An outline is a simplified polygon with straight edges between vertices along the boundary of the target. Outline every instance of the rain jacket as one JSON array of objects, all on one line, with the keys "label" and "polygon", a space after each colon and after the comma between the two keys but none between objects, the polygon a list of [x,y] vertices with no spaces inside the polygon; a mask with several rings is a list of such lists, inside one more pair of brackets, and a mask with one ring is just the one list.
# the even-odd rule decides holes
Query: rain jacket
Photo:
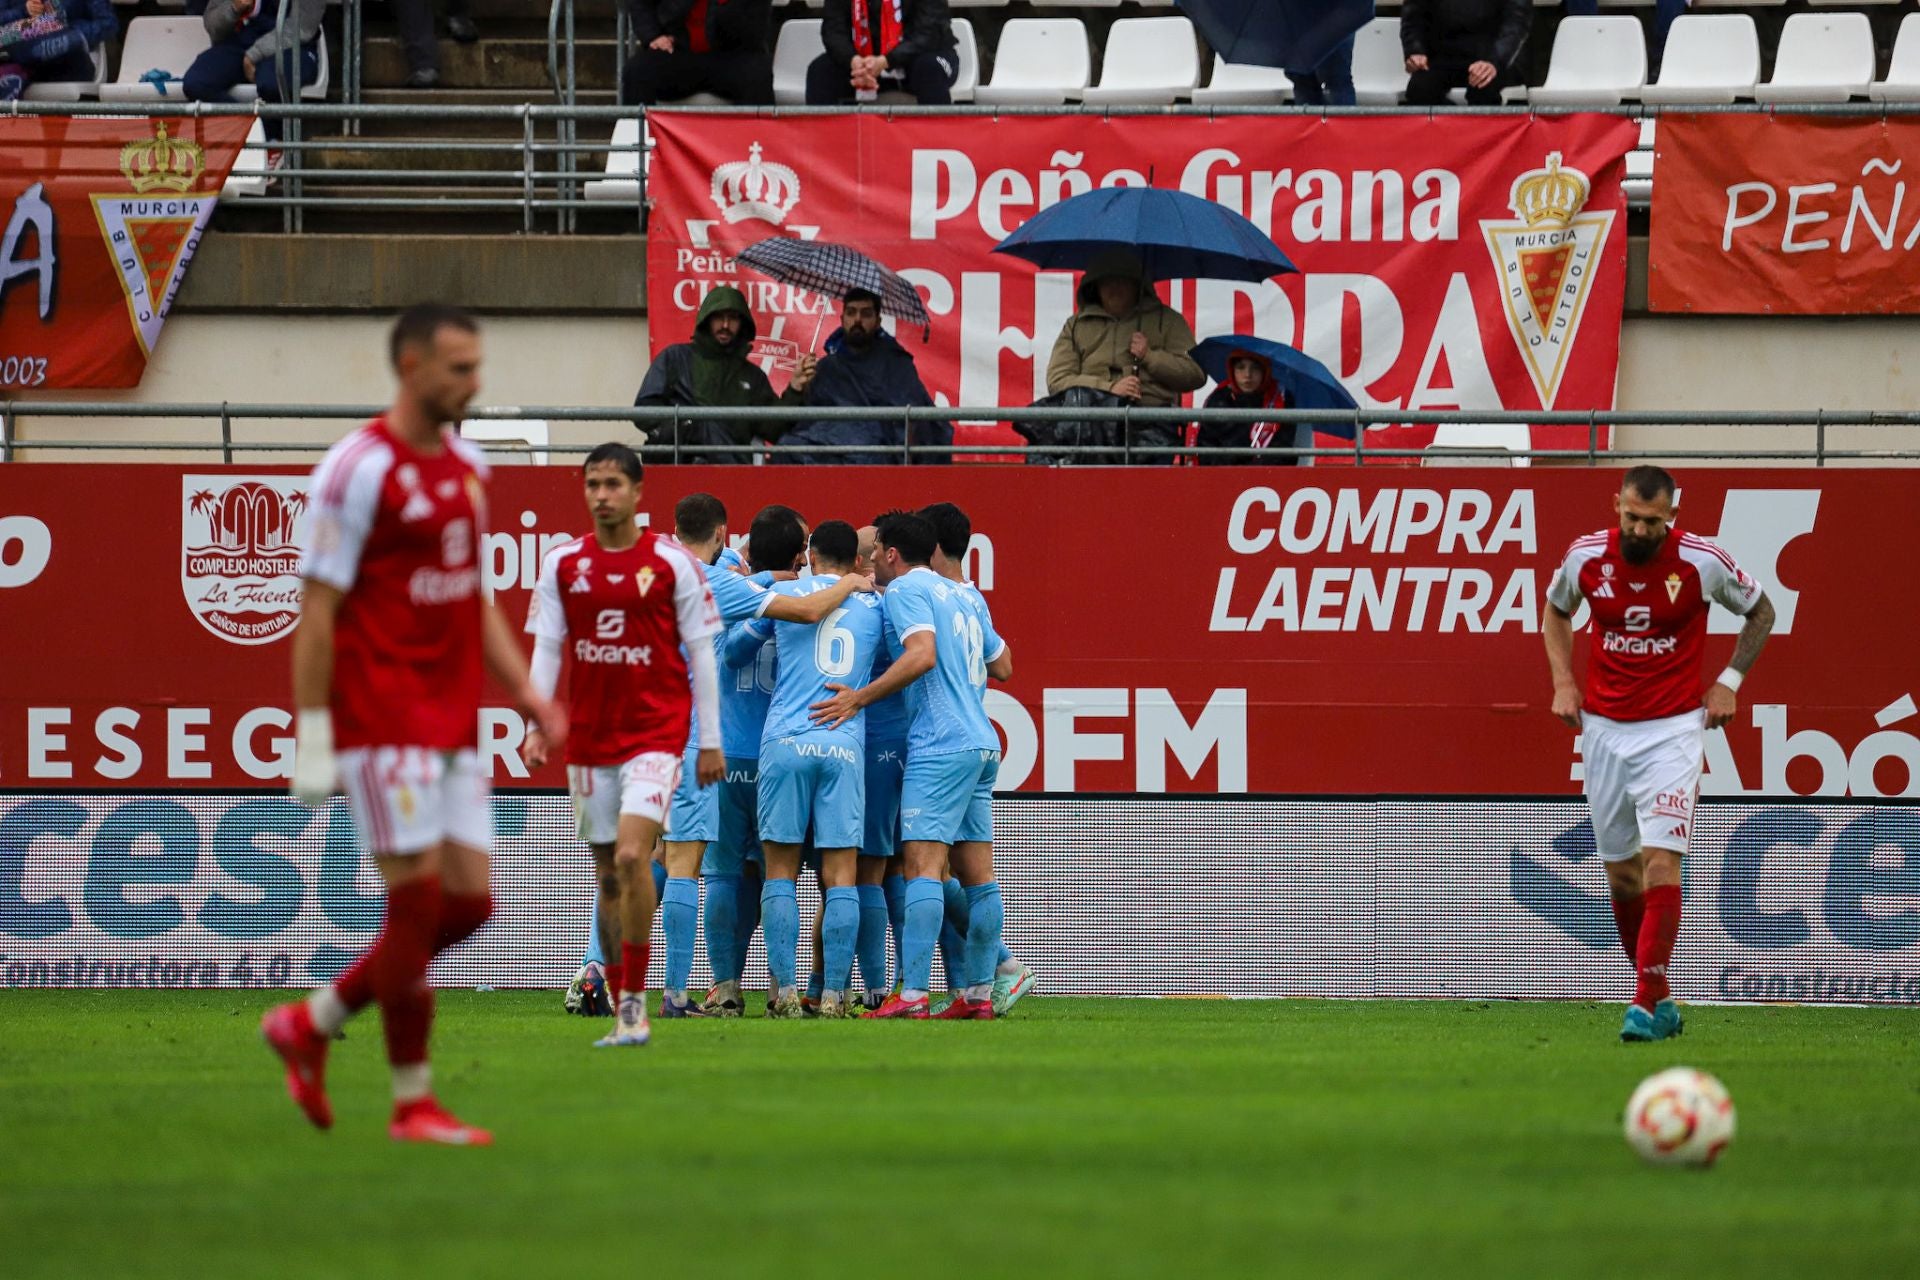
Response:
[{"label": "rain jacket", "polygon": [[[931,406],[934,402],[921,381],[910,353],[887,331],[878,331],[873,344],[865,353],[854,353],[844,342],[843,331],[837,329],[828,339],[813,382],[802,396],[789,389],[783,400],[813,406],[865,406],[879,408]],[[867,420],[804,422],[790,430],[782,443],[790,445],[886,445],[900,447],[905,443],[905,419],[884,414]],[[901,461],[899,455],[845,454],[827,450],[779,459],[804,463],[883,464]],[[913,424],[914,444],[950,446],[954,437],[951,422],[917,422]],[[949,462],[950,454],[915,455],[915,463]]]},{"label": "rain jacket", "polygon": [[[1141,393],[1138,404],[1150,407],[1170,407],[1180,394],[1198,389],[1207,378],[1188,352],[1195,344],[1193,333],[1183,317],[1162,302],[1142,274],[1137,259],[1123,250],[1097,256],[1088,268],[1077,294],[1078,309],[1057,338],[1048,366],[1047,389],[1052,395],[1076,385],[1106,391],[1119,379],[1135,371],[1129,345],[1135,331],[1146,334],[1150,350],[1140,362]],[[1114,275],[1128,276],[1139,282],[1139,300],[1130,315],[1114,317],[1099,305],[1097,285],[1100,279]]]},{"label": "rain jacket", "polygon": [[[757,329],[743,294],[729,285],[710,290],[697,313],[693,340],[664,348],[647,371],[634,402],[636,406],[727,407],[779,404],[763,370],[748,359]],[[788,424],[768,422],[751,423],[689,418],[677,424],[681,463],[749,463],[753,456],[744,452],[703,452],[700,446],[748,444],[756,439],[778,440]],[[706,325],[711,316],[722,311],[738,312],[744,319],[741,331],[731,346],[722,350],[707,332]],[[646,460],[669,461],[676,438],[674,423],[648,424]],[[722,386],[726,394],[702,397],[695,388]]]},{"label": "rain jacket", "polygon": [[[1203,423],[1198,427],[1197,444],[1200,450],[1198,460],[1201,465],[1295,465],[1299,459],[1292,455],[1279,455],[1268,458],[1252,456],[1225,457],[1209,454],[1209,449],[1238,448],[1294,447],[1296,430],[1292,425],[1244,423]],[[1267,361],[1248,352],[1234,352],[1232,358],[1246,356],[1258,361],[1265,371],[1265,379],[1260,389],[1250,393],[1241,393],[1229,382],[1219,383],[1205,402],[1204,408],[1240,409],[1287,408],[1286,394],[1276,383]]]}]

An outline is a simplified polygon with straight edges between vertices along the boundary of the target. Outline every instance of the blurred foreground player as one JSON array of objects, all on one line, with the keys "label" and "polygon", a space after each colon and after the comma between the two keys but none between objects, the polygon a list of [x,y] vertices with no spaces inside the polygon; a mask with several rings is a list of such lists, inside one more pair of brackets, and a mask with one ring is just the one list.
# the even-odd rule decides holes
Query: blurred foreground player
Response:
[{"label": "blurred foreground player", "polygon": [[426,973],[434,956],[474,934],[490,916],[491,791],[476,750],[484,672],[558,743],[567,723],[530,685],[525,660],[509,625],[482,592],[479,553],[485,529],[487,468],[480,452],[459,438],[456,425],[477,390],[481,351],[476,322],[457,310],[432,305],[408,309],[392,329],[390,355],[400,386],[392,408],[332,447],[312,476],[313,525],[302,565],[304,604],[292,647],[297,733],[293,791],[305,804],[322,806],[343,779],[354,824],[387,886],[386,922],[371,948],[330,986],[265,1014],[262,1033],[286,1064],[288,1090],[314,1125],[327,1129],[333,1120],[322,1077],[330,1038],[352,1014],[375,1000],[381,1007],[395,1102],[389,1133],[396,1140],[485,1146],[492,1136],[447,1114],[432,1095],[427,1050],[435,1001]]},{"label": "blurred foreground player", "polygon": [[[616,1027],[596,1043],[602,1047],[643,1046],[651,1035],[644,1004],[652,918],[658,904],[651,857],[681,778],[690,707],[694,715],[694,785],[705,789],[722,776],[718,680],[712,640],[722,625],[703,569],[677,540],[640,530],[635,522],[643,476],[639,456],[616,442],[590,452],[582,471],[594,532],[553,549],[543,560],[526,629],[537,638],[532,680],[538,692],[550,696],[557,684],[563,653],[572,651],[568,780],[582,836],[593,852],[602,895],[598,929],[602,947],[621,953],[610,983],[617,994]],[[525,746],[528,764],[545,763],[550,748],[536,729]]]},{"label": "blurred foreground player", "polygon": [[[1667,979],[1681,914],[1681,860],[1690,845],[1706,730],[1725,726],[1737,713],[1737,691],[1767,642],[1776,614],[1761,586],[1709,539],[1674,530],[1675,480],[1661,468],[1640,465],[1627,472],[1614,504],[1620,525],[1578,538],[1571,545],[1548,591],[1542,627],[1554,689],[1552,712],[1581,733],[1585,783],[1599,855],[1605,864],[1620,939],[1639,980],[1620,1033],[1624,1041],[1656,1041],[1680,1034],[1683,1022]],[[1728,666],[1701,695],[1701,674],[1707,613],[1715,601],[1746,620]],[[1593,635],[1585,697],[1572,673],[1572,615],[1584,599],[1591,606]]]}]

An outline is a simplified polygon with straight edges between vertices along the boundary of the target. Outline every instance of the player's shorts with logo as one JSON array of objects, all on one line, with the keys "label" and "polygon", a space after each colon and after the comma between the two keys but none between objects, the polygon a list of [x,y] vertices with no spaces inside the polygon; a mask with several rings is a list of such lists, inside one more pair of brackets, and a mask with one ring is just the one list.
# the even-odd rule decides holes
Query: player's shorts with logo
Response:
[{"label": "player's shorts with logo", "polygon": [[860,852],[866,857],[887,858],[896,855],[899,838],[901,797],[907,750],[904,742],[867,743],[864,780],[865,812],[864,837]]},{"label": "player's shorts with logo", "polygon": [[490,783],[481,768],[477,751],[471,748],[449,751],[417,746],[386,746],[340,750],[337,761],[353,821],[366,847],[375,854],[416,855],[447,840],[485,853],[491,850],[493,835]]},{"label": "player's shorts with logo", "polygon": [[910,754],[904,770],[901,797],[900,832],[902,841],[930,841],[949,844],[992,840],[992,794],[1001,758],[1000,752],[975,749],[929,756]]},{"label": "player's shorts with logo", "polygon": [[701,787],[698,780],[698,745],[689,745],[682,758],[680,777],[672,797],[664,830],[664,839],[676,842],[710,842],[716,837],[718,805],[718,785]]},{"label": "player's shorts with logo", "polygon": [[763,745],[759,764],[758,823],[761,839],[777,843],[800,844],[811,832],[815,849],[857,849],[863,845],[865,828],[865,769],[862,754],[847,734],[823,731],[776,739]]},{"label": "player's shorts with logo", "polygon": [[619,766],[568,766],[568,781],[582,839],[591,844],[615,844],[621,815],[635,815],[657,823],[663,823],[681,771],[681,757],[668,752],[650,752],[641,754]]},{"label": "player's shorts with logo", "polygon": [[726,760],[726,775],[716,787],[717,794],[716,836],[704,852],[701,875],[739,875],[745,862],[763,862],[757,818],[759,763],[755,758],[729,756]]},{"label": "player's shorts with logo", "polygon": [[1657,720],[1624,723],[1584,712],[1581,746],[1586,794],[1590,804],[1597,849],[1603,861],[1628,860],[1643,846],[1685,853],[1689,846],[1703,762],[1705,711],[1701,709]]}]

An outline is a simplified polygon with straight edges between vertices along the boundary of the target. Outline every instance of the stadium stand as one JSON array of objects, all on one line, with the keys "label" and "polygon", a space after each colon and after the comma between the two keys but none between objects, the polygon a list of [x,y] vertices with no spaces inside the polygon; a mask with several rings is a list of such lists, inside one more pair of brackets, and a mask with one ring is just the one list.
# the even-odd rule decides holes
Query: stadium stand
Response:
[{"label": "stadium stand", "polygon": [[1772,77],[1755,88],[1755,99],[1760,102],[1844,102],[1855,96],[1865,96],[1874,78],[1876,58],[1870,21],[1863,13],[1802,14],[1788,16],[1781,36]]},{"label": "stadium stand", "polygon": [[1196,106],[1251,106],[1284,104],[1291,96],[1291,82],[1282,70],[1273,68],[1232,64],[1215,55],[1208,84],[1195,89],[1192,100]]},{"label": "stadium stand", "polygon": [[804,103],[807,69],[814,60],[825,53],[821,34],[822,20],[817,18],[789,19],[781,24],[776,39],[774,54],[774,94],[776,104],[799,105]]},{"label": "stadium stand", "polygon": [[1545,83],[1530,90],[1529,100],[1536,105],[1573,106],[1612,106],[1639,95],[1647,80],[1647,55],[1645,39],[1640,23],[1630,16],[1572,17],[1560,24],[1555,35],[1550,64]]},{"label": "stadium stand", "polygon": [[1086,89],[1081,96],[1087,105],[1170,105],[1177,100],[1190,99],[1199,81],[1200,61],[1193,24],[1185,16],[1119,19],[1109,31],[1099,84]]},{"label": "stadium stand", "polygon": [[1078,19],[1011,19],[1002,28],[991,79],[976,90],[975,102],[992,105],[1057,105],[1080,98],[1091,81],[1092,58],[1086,26]]},{"label": "stadium stand", "polygon": [[1641,89],[1641,101],[1656,105],[1729,103],[1751,97],[1761,74],[1761,55],[1758,28],[1749,14],[1691,15],[1679,17],[1671,27],[1658,81]]},{"label": "stadium stand", "polygon": [[104,82],[108,56],[104,47],[92,50],[95,73],[92,81],[62,81],[36,82],[29,84],[23,96],[27,101],[75,102],[98,97],[100,85]]},{"label": "stadium stand", "polygon": [[211,46],[203,22],[198,16],[174,17],[135,17],[127,26],[122,45],[118,74],[112,82],[101,83],[98,91],[101,101],[141,102],[185,100],[181,82],[185,72],[196,56]]},{"label": "stadium stand", "polygon": [[1891,102],[1920,101],[1920,13],[1909,13],[1903,18],[1892,52],[1886,77],[1870,86],[1869,95],[1874,101]]},{"label": "stadium stand", "polygon": [[1357,101],[1362,106],[1391,106],[1399,103],[1409,80],[1402,49],[1399,18],[1376,18],[1356,35],[1353,70]]}]

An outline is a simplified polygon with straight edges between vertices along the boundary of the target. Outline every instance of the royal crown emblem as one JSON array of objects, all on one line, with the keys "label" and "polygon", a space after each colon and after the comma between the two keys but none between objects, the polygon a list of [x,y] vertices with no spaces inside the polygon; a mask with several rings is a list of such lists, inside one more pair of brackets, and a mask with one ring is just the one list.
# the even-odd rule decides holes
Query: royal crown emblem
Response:
[{"label": "royal crown emblem", "polygon": [[156,121],[153,139],[127,143],[121,150],[120,169],[136,194],[146,194],[161,190],[182,193],[190,191],[203,173],[205,166],[204,150],[199,144],[170,138],[166,121]]},{"label": "royal crown emblem", "polygon": [[762,146],[756,141],[749,147],[749,159],[721,164],[712,171],[711,199],[725,222],[735,224],[750,219],[758,219],[776,225],[781,225],[800,199],[800,179],[792,167],[762,160]]},{"label": "royal crown emblem", "polygon": [[1590,184],[1584,174],[1562,168],[1562,153],[1554,152],[1547,155],[1545,168],[1529,171],[1513,183],[1510,206],[1529,226],[1566,226],[1583,208],[1590,192]]}]

